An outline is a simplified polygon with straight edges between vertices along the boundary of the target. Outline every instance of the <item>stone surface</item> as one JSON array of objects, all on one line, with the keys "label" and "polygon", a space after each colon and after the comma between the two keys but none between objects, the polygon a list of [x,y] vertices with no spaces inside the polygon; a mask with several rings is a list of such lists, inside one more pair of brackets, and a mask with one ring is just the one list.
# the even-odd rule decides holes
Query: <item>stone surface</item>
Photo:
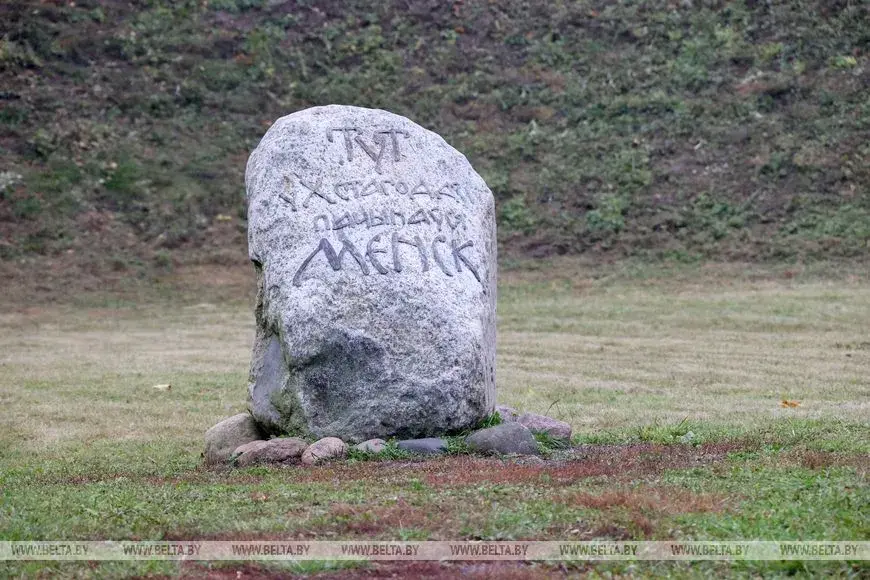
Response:
[{"label": "stone surface", "polygon": [[413,453],[424,454],[433,454],[442,453],[447,451],[447,441],[440,438],[421,438],[419,439],[402,440],[397,442],[397,448]]},{"label": "stone surface", "polygon": [[305,465],[313,465],[330,459],[344,457],[347,452],[347,445],[340,439],[333,437],[327,437],[319,440],[309,446],[304,452],[301,457],[301,463]]},{"label": "stone surface", "polygon": [[204,454],[206,463],[211,464],[216,464],[228,461],[236,449],[240,446],[253,441],[261,440],[263,436],[250,413],[242,413],[226,419],[211,427],[205,434],[205,450]]},{"label": "stone surface", "polygon": [[545,433],[556,439],[570,439],[573,430],[569,424],[547,416],[531,413],[523,413],[516,421],[534,432],[538,432]]},{"label": "stone surface", "polygon": [[371,453],[379,453],[383,451],[386,446],[386,442],[382,439],[374,438],[355,445],[354,448],[360,451]]},{"label": "stone surface", "polygon": [[235,457],[237,458],[241,455],[245,453],[258,450],[269,444],[267,440],[256,440],[237,447],[231,455],[231,458]]},{"label": "stone surface", "polygon": [[466,438],[466,442],[472,450],[484,453],[535,455],[539,453],[536,441],[531,431],[521,424],[514,422],[506,422],[493,427],[482,429],[473,433]]},{"label": "stone surface", "polygon": [[237,455],[236,464],[239,468],[257,464],[283,464],[298,463],[308,446],[304,440],[297,438],[277,438],[266,441],[249,443],[236,449],[235,454]]},{"label": "stone surface", "polygon": [[246,172],[249,254],[257,274],[256,333],[249,384],[249,408],[266,432],[334,436],[354,443],[376,437],[416,438],[469,428],[492,412],[495,404],[496,250],[494,203],[490,190],[464,157],[438,135],[387,111],[330,105],[305,110],[276,120],[249,159]]},{"label": "stone surface", "polygon": [[497,405],[495,409],[499,414],[503,422],[514,422],[519,418],[520,413],[514,409],[510,407],[499,405]]}]

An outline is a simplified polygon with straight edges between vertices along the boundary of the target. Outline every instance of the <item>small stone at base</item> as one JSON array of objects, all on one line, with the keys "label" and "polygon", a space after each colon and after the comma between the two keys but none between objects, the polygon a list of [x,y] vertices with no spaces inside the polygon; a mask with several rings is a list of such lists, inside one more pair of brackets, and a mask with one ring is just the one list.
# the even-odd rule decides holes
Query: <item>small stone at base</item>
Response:
[{"label": "small stone at base", "polygon": [[555,439],[571,439],[572,427],[567,423],[547,416],[531,413],[524,413],[516,421],[534,432],[545,433]]},{"label": "small stone at base", "polygon": [[252,441],[236,448],[231,457],[237,457],[245,453],[257,450],[262,448],[268,444],[268,440],[255,440],[257,441]]},{"label": "small stone at base", "polygon": [[205,450],[204,455],[207,464],[218,464],[223,463],[230,459],[236,449],[240,446],[253,441],[261,440],[263,436],[250,413],[241,413],[223,420],[212,427],[205,434]]},{"label": "small stone at base", "polygon": [[418,439],[402,440],[397,443],[398,448],[412,453],[425,454],[434,454],[446,452],[448,448],[447,440],[439,438],[422,438]]},{"label": "small stone at base", "polygon": [[498,405],[495,409],[498,413],[503,422],[516,422],[519,416],[519,412],[512,408],[507,406]]},{"label": "small stone at base", "polygon": [[306,442],[298,438],[277,438],[266,441],[257,441],[238,447],[235,454],[237,454],[236,465],[240,467],[245,467],[256,464],[281,464],[298,463],[301,457],[308,446]]},{"label": "small stone at base", "polygon": [[509,422],[497,425],[493,427],[482,429],[473,433],[466,438],[466,442],[472,450],[485,453],[532,455],[539,454],[537,443],[531,431],[521,424]]},{"label": "small stone at base", "polygon": [[308,447],[302,455],[301,460],[302,464],[307,465],[313,465],[333,458],[344,457],[347,452],[347,446],[342,440],[335,437],[327,437],[319,440]]},{"label": "small stone at base", "polygon": [[379,453],[383,451],[386,446],[386,442],[382,439],[375,438],[365,441],[354,446],[356,450],[368,453]]}]

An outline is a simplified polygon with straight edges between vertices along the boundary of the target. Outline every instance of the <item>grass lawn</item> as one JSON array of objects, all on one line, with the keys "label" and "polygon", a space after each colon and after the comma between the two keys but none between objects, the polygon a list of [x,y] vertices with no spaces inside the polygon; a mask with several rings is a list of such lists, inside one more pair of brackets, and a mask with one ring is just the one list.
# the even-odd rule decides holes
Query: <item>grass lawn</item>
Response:
[{"label": "grass lawn", "polygon": [[[203,432],[220,419],[243,410],[254,319],[247,301],[192,294],[173,300],[112,302],[93,296],[59,305],[0,308],[0,538],[5,540],[110,539],[406,539],[867,540],[870,536],[870,283],[865,277],[697,267],[671,273],[621,268],[575,271],[556,279],[541,272],[507,272],[499,296],[499,401],[514,407],[553,415],[574,425],[576,448],[543,465],[514,460],[452,455],[430,460],[355,461],[312,468],[209,470],[201,462]],[[720,573],[861,575],[870,573],[866,562],[732,563],[601,563],[578,564],[417,564],[403,570],[417,576],[490,575],[522,577],[564,573],[712,576]],[[6,562],[0,570],[10,576],[207,575],[232,578],[283,572],[366,575],[404,571],[395,564],[355,565],[311,562],[286,566],[165,562]],[[172,383],[169,393],[151,388],[159,383]]]}]

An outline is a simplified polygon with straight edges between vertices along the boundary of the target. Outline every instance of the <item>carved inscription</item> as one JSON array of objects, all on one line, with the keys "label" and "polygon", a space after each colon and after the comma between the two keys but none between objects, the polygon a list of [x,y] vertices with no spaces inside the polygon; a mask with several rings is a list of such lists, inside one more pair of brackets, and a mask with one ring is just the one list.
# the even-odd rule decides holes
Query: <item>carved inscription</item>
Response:
[{"label": "carved inscription", "polygon": [[[333,271],[353,272],[363,276],[397,274],[410,271],[420,272],[437,271],[448,277],[471,275],[487,290],[481,277],[473,242],[465,237],[468,225],[463,209],[474,202],[470,192],[455,182],[438,183],[424,179],[409,180],[400,173],[384,176],[385,168],[401,163],[410,151],[405,142],[411,137],[407,131],[396,129],[363,130],[357,127],[331,127],[326,132],[326,140],[333,147],[340,147],[340,165],[358,160],[371,161],[375,173],[367,178],[328,182],[321,176],[284,175],[284,189],[278,196],[293,212],[315,208],[325,210],[313,218],[312,227],[324,236],[331,231],[340,233],[337,242],[323,236],[298,267],[292,279],[293,286],[301,286],[313,263],[325,261]],[[342,232],[386,228],[372,233],[365,244],[353,242]],[[415,201],[419,207],[409,209],[407,202],[396,204],[398,198]],[[357,208],[342,210],[342,205],[349,203]],[[380,201],[373,207],[367,205]]]},{"label": "carved inscription", "polygon": [[316,257],[321,253],[334,271],[342,271],[345,261],[350,265],[350,271],[357,271],[367,277],[370,273],[369,262],[377,273],[384,275],[404,272],[406,265],[401,258],[401,245],[415,248],[419,257],[420,271],[425,272],[430,269],[429,260],[430,253],[440,271],[450,278],[463,272],[463,265],[483,287],[483,282],[477,267],[473,262],[469,253],[474,244],[470,240],[460,243],[456,238],[449,242],[444,234],[436,235],[428,244],[419,236],[404,236],[398,232],[394,232],[389,237],[383,232],[375,234],[368,242],[364,254],[347,238],[339,240],[341,246],[338,252],[327,238],[321,238],[317,246],[303,261],[293,277],[293,286],[301,286],[305,272]]},{"label": "carved inscription", "polygon": [[280,198],[290,205],[292,211],[298,211],[297,201],[301,199],[301,207],[307,209],[314,203],[328,206],[375,196],[388,197],[406,197],[423,200],[428,199],[438,203],[445,199],[450,199],[460,204],[470,202],[467,192],[463,191],[458,183],[433,184],[423,180],[413,184],[398,180],[374,178],[363,180],[352,180],[325,185],[322,178],[314,180],[304,179],[294,173],[294,176],[284,175],[285,191],[281,193]]},{"label": "carved inscription", "polygon": [[315,231],[341,230],[347,228],[362,228],[369,229],[382,226],[393,226],[402,227],[408,225],[422,224],[429,225],[440,231],[447,229],[454,231],[458,229],[466,230],[467,226],[464,215],[458,212],[450,211],[443,211],[437,208],[427,210],[421,208],[408,215],[404,212],[385,208],[364,210],[336,214],[321,214],[316,216],[313,221]]},{"label": "carved inscription", "polygon": [[279,198],[287,203],[291,206],[292,211],[297,211],[295,200],[295,195],[293,194],[293,190],[292,183],[289,177],[285,175],[283,178],[285,191],[283,191],[279,194]]},{"label": "carved inscription", "polygon": [[356,146],[369,158],[375,163],[375,171],[379,174],[383,173],[383,164],[385,153],[394,163],[402,160],[401,144],[402,138],[407,139],[411,136],[407,131],[392,129],[374,131],[370,142],[367,142],[361,129],[353,127],[340,127],[327,129],[327,140],[331,143],[336,141],[334,137],[336,133],[341,133],[347,161],[353,161]]}]

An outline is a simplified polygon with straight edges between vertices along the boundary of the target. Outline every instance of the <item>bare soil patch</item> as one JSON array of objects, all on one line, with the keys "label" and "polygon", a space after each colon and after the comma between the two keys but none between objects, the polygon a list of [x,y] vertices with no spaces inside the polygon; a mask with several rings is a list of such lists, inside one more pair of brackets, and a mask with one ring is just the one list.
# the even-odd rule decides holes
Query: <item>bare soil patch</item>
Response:
[{"label": "bare soil patch", "polygon": [[269,579],[286,578],[311,578],[323,580],[340,579],[368,579],[409,578],[429,580],[452,580],[459,577],[483,580],[493,578],[513,580],[529,580],[564,575],[566,571],[560,567],[536,564],[513,562],[469,562],[455,561],[442,563],[436,562],[372,562],[365,566],[310,574],[297,574],[273,570],[252,564],[209,569],[199,564],[192,564],[185,567],[183,572],[186,577],[207,580]]}]

